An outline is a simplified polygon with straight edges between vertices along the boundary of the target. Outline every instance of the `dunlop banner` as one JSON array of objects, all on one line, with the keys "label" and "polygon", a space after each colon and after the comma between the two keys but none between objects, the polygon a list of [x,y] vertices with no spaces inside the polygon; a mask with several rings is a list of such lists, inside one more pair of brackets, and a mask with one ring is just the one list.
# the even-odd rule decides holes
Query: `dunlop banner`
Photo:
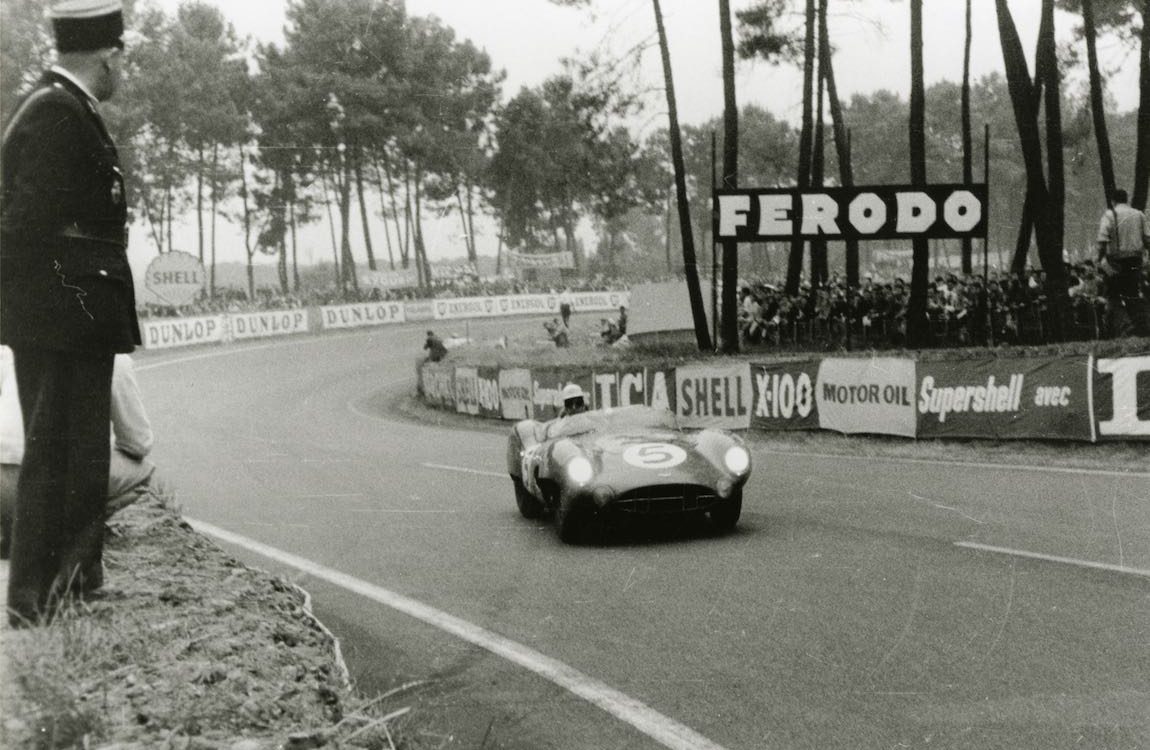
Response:
[{"label": "dunlop banner", "polygon": [[918,436],[929,438],[949,437],[1062,439],[1092,440],[1089,383],[1089,358],[1080,356],[1052,358],[1001,358],[981,360],[918,361],[915,406],[918,416]]},{"label": "dunlop banner", "polygon": [[819,365],[817,361],[762,364],[752,364],[751,368],[754,387],[754,404],[751,420],[751,428],[772,431],[801,430],[816,430],[820,428],[815,392]]},{"label": "dunlop banner", "polygon": [[676,391],[676,411],[681,425],[688,427],[715,427],[727,429],[746,429],[750,426],[752,403],[751,371],[748,363],[736,363],[727,365],[691,365],[678,367],[675,371]]},{"label": "dunlop banner", "polygon": [[140,321],[142,343],[146,349],[156,349],[171,348],[209,343],[218,343],[224,341],[224,316],[213,316],[182,318],[167,318],[145,319]]},{"label": "dunlop banner", "polygon": [[320,307],[321,321],[323,329],[344,329],[405,322],[405,303],[398,301],[382,301],[379,302]]},{"label": "dunlop banner", "polygon": [[916,434],[916,415],[912,398],[915,385],[915,362],[909,359],[893,358],[854,359],[840,358],[827,358],[819,364],[816,388],[816,404],[821,428],[846,433],[863,433],[897,435],[912,437]]},{"label": "dunlop banner", "polygon": [[515,421],[533,418],[532,393],[532,380],[531,371],[527,369],[505,369],[498,372],[499,395],[503,419]]},{"label": "dunlop banner", "polygon": [[1130,357],[1099,358],[1094,361],[1093,378],[1094,414],[1096,422],[1096,436],[1098,440],[1150,440],[1150,354]]},{"label": "dunlop banner", "polygon": [[304,333],[308,331],[308,312],[304,309],[285,310],[238,314],[228,314],[227,319],[230,329],[230,338],[237,340],[250,339]]},{"label": "dunlop banner", "polygon": [[667,367],[662,369],[648,368],[620,371],[611,373],[595,373],[592,378],[594,383],[594,408],[600,409],[636,405],[646,405],[675,411],[674,368]]},{"label": "dunlop banner", "polygon": [[502,418],[499,376],[499,369],[495,367],[478,367],[477,372],[477,392],[478,414],[483,417],[498,419]]}]

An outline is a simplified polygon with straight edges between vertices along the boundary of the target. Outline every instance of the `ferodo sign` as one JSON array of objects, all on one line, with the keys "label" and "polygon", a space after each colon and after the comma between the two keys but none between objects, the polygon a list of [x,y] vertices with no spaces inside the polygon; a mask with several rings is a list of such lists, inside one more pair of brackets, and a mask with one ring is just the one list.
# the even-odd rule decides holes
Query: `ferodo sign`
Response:
[{"label": "ferodo sign", "polygon": [[919,238],[942,239],[946,238],[985,237],[987,225],[986,214],[987,189],[985,184],[942,184],[929,186],[885,186],[825,188],[814,190],[759,188],[715,191],[714,232],[717,239],[742,242],[775,241],[805,238],[876,240]]},{"label": "ferodo sign", "polygon": [[752,403],[751,373],[749,363],[739,363],[728,365],[691,365],[676,368],[676,412],[682,425],[688,427],[715,427],[727,429],[745,429],[750,426]]},{"label": "ferodo sign", "polygon": [[754,388],[753,412],[751,418],[751,428],[774,431],[785,430],[819,430],[818,408],[815,394],[818,371],[818,362],[787,362],[789,363],[752,364],[751,369]]},{"label": "ferodo sign", "polygon": [[912,397],[915,384],[915,362],[909,359],[889,358],[855,359],[827,358],[819,364],[816,391],[816,402],[821,428],[846,433],[865,433],[895,435],[914,437],[916,433],[916,416]]},{"label": "ferodo sign", "polygon": [[918,436],[923,437],[1042,438],[1091,440],[1091,420],[1089,382],[1089,360],[1086,356],[1047,359],[998,358],[994,359],[921,362],[917,364],[917,383],[915,406],[918,416]]},{"label": "ferodo sign", "polygon": [[1101,440],[1150,440],[1150,355],[1129,357],[1097,359],[1094,365],[1094,406],[1097,423],[1097,438]]}]

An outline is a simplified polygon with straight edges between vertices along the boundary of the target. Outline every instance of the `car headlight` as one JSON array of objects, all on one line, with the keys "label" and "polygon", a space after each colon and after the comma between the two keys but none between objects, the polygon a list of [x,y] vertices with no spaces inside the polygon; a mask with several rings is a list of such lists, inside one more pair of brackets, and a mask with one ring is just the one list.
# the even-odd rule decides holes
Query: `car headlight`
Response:
[{"label": "car headlight", "polygon": [[569,479],[576,484],[583,485],[590,481],[593,475],[593,468],[589,460],[579,455],[567,463],[566,468],[566,472]]},{"label": "car headlight", "polygon": [[732,446],[726,452],[724,456],[724,464],[728,470],[735,474],[742,474],[748,470],[750,463],[750,457],[748,452],[745,448],[738,446]]}]

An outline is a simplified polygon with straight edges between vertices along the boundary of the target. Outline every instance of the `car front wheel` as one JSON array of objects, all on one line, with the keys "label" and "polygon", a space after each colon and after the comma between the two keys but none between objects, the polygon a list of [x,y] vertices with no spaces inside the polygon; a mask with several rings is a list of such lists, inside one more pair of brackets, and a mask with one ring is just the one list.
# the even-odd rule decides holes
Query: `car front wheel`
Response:
[{"label": "car front wheel", "polygon": [[543,516],[545,511],[545,507],[541,501],[536,498],[527,490],[522,481],[519,477],[512,476],[517,506],[522,516],[528,519],[537,519]]},{"label": "car front wheel", "polygon": [[722,502],[709,512],[712,524],[721,532],[728,532],[734,529],[738,522],[741,515],[742,505],[742,488],[732,494],[730,498]]},{"label": "car front wheel", "polygon": [[586,541],[590,531],[593,511],[587,502],[572,497],[560,497],[557,507],[555,517],[558,534],[560,539],[567,544],[579,544]]}]

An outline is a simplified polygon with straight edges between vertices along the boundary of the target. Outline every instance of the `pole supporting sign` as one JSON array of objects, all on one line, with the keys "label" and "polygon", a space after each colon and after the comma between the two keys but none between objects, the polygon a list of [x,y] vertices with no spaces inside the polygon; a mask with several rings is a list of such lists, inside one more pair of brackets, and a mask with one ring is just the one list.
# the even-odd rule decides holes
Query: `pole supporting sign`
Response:
[{"label": "pole supporting sign", "polygon": [[819,188],[815,189],[779,188],[718,189],[714,191],[713,230],[717,241],[758,242],[800,239],[863,240],[986,238],[988,187],[984,184],[939,184],[926,186],[893,185]]}]

